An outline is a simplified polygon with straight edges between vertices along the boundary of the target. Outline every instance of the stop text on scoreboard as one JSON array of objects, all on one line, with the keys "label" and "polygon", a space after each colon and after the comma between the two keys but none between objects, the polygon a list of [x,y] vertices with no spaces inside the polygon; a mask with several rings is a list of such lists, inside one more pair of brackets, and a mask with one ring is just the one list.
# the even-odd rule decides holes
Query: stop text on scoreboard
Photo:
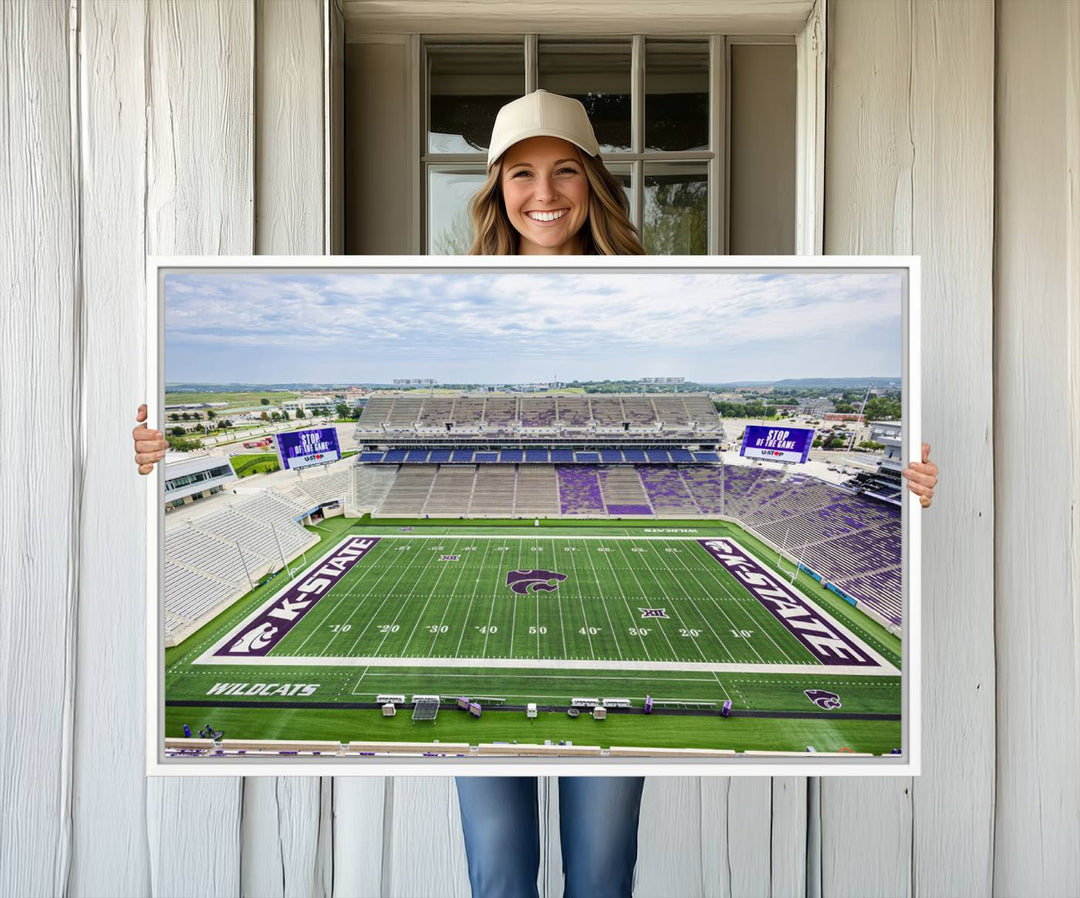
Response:
[{"label": "stop text on scoreboard", "polygon": [[315,465],[325,465],[341,459],[341,453],[336,429],[333,427],[282,433],[276,435],[279,462],[283,470],[292,470]]},{"label": "stop text on scoreboard", "polygon": [[745,428],[740,456],[790,463],[805,463],[814,438],[814,428],[776,427],[749,425]]}]

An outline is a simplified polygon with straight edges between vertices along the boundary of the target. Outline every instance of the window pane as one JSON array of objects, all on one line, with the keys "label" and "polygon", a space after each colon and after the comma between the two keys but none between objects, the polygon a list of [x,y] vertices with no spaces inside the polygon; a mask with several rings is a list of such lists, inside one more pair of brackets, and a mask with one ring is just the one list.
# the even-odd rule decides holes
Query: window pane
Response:
[{"label": "window pane", "polygon": [[706,166],[701,163],[648,163],[644,170],[644,246],[648,254],[660,255],[681,254],[706,254],[708,229],[707,178]]},{"label": "window pane", "polygon": [[427,148],[429,153],[453,153],[486,152],[493,124],[499,108],[511,100],[523,95],[525,88],[523,43],[444,46],[428,46],[429,132],[427,136]]},{"label": "window pane", "polygon": [[707,42],[659,42],[647,41],[645,64],[645,151],[709,150],[709,62]]},{"label": "window pane", "polygon": [[627,40],[615,42],[591,42],[543,41],[539,43],[538,86],[542,89],[576,98],[585,106],[603,153],[629,150],[631,146],[631,43]]},{"label": "window pane", "polygon": [[472,227],[467,210],[468,201],[484,182],[486,175],[484,166],[465,166],[453,167],[442,166],[428,168],[428,254],[439,255],[465,255],[472,242]]}]

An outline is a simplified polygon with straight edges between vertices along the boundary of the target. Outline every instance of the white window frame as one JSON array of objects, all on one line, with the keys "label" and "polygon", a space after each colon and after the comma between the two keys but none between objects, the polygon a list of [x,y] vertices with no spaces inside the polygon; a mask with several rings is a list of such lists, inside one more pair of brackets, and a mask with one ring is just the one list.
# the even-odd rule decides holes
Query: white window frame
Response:
[{"label": "white window frame", "polygon": [[[631,153],[610,154],[610,162],[631,164],[634,203],[630,217],[640,227],[644,203],[644,164],[651,161],[693,161],[706,163],[709,204],[707,250],[710,255],[728,254],[728,192],[729,171],[730,47],[735,44],[792,44],[796,46],[796,255],[815,255],[823,253],[825,82],[825,0],[817,0],[799,32],[764,35],[709,35],[709,139],[712,150],[663,153],[642,153],[644,134],[644,66],[646,38],[678,40],[701,35],[649,33],[631,36]],[[427,76],[427,43],[500,43],[522,41],[524,50],[526,93],[537,88],[538,45],[540,37],[572,40],[574,36],[545,31],[524,34],[514,33],[410,35],[410,157],[413,161],[409,216],[410,252],[426,255],[429,238],[426,177],[428,164],[471,164],[477,162],[477,154],[428,154],[426,145],[428,129]]]}]

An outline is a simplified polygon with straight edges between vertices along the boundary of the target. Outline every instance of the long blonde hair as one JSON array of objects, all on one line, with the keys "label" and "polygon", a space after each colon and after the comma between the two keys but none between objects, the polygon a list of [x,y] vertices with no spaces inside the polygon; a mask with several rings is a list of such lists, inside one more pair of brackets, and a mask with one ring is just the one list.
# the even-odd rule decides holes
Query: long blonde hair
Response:
[{"label": "long blonde hair", "polygon": [[[599,158],[580,153],[583,170],[590,188],[587,221],[579,233],[583,240],[583,255],[645,255],[636,227],[629,219],[629,203],[621,185]],[[520,237],[507,216],[501,190],[502,157],[489,171],[487,179],[470,201],[468,208],[473,227],[474,239],[469,251],[470,255],[517,255]]]}]

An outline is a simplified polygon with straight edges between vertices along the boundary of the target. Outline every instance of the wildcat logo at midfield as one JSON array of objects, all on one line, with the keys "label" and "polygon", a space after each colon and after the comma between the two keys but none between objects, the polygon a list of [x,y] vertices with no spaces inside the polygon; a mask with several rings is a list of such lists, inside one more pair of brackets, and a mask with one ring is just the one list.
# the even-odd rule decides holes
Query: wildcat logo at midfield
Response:
[{"label": "wildcat logo at midfield", "polygon": [[809,700],[824,710],[834,710],[842,707],[839,695],[828,691],[813,689],[804,691]]},{"label": "wildcat logo at midfield", "polygon": [[554,591],[558,589],[558,583],[567,579],[567,574],[544,570],[514,570],[507,573],[506,583],[515,593],[523,595],[528,594],[532,586],[531,592],[535,593],[539,591]]}]

